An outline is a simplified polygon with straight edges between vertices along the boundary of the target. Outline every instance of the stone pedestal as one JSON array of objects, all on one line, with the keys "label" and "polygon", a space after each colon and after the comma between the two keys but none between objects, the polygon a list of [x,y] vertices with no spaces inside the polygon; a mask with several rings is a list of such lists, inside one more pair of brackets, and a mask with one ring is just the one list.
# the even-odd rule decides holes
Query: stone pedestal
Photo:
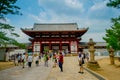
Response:
[{"label": "stone pedestal", "polygon": [[99,68],[100,68],[100,67],[97,61],[91,62],[90,60],[87,64],[87,67],[90,68],[94,69]]}]

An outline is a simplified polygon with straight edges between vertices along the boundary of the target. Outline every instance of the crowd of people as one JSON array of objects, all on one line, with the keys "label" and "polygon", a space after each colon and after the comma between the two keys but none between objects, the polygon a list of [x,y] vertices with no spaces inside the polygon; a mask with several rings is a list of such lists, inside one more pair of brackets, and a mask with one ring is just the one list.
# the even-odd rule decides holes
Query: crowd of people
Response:
[{"label": "crowd of people", "polygon": [[22,66],[22,68],[25,68],[27,65],[30,69],[31,68],[33,63],[37,66],[39,66],[41,60],[41,58],[43,62],[44,60],[44,66],[46,67],[50,66],[48,64],[49,60],[52,60],[53,64],[54,63],[53,67],[56,67],[57,65],[58,64],[60,68],[61,72],[63,72],[63,66],[62,68],[63,62],[63,57],[64,53],[63,55],[62,52],[57,53],[57,52],[52,53],[46,52],[39,54],[32,54],[22,53],[24,54],[19,53],[14,55],[13,58],[13,59],[15,66]]},{"label": "crowd of people", "polygon": [[[49,60],[52,60],[54,69],[57,65],[58,65],[60,69],[61,72],[63,72],[63,68],[64,58],[64,54],[61,52],[56,53],[58,52],[51,53],[47,52],[45,52],[41,54],[26,54],[28,53],[19,54],[19,53],[14,55],[14,62],[15,66],[22,66],[22,68],[25,68],[27,65],[30,69],[31,68],[33,63],[35,63],[36,66],[39,66],[41,59],[44,61],[44,66],[46,67],[50,66],[48,64]],[[84,53],[83,50],[79,50],[78,55],[78,64],[79,62],[80,69],[78,73],[84,74],[82,73],[84,73],[83,66],[85,62],[85,60],[86,58],[86,61],[89,61],[89,54],[88,53]]]}]

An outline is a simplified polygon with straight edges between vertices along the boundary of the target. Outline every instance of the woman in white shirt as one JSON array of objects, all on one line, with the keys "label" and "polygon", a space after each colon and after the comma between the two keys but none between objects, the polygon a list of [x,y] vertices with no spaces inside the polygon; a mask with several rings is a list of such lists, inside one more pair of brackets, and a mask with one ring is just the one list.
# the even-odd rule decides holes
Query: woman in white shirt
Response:
[{"label": "woman in white shirt", "polygon": [[28,57],[28,67],[31,67],[33,59],[33,57],[31,53]]}]

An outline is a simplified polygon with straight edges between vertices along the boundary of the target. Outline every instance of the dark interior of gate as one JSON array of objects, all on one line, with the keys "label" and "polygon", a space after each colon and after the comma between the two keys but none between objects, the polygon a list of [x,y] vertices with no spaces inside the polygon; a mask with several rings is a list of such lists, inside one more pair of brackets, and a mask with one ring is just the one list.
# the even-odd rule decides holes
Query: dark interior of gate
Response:
[{"label": "dark interior of gate", "polygon": [[50,45],[48,44],[42,44],[42,49],[41,50],[42,54],[45,50],[49,51],[49,50],[53,52],[54,54],[56,52],[57,53],[61,51],[67,53],[68,53],[68,52],[70,49],[69,44],[65,43],[63,44],[55,43]]}]

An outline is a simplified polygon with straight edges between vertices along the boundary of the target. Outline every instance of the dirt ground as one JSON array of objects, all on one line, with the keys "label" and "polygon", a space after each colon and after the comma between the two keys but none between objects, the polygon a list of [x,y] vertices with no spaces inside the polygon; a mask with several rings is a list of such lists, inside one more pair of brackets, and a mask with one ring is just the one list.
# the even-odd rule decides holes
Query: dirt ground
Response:
[{"label": "dirt ground", "polygon": [[14,66],[14,63],[12,62],[0,62],[0,70],[2,70],[10,68]]},{"label": "dirt ground", "polygon": [[109,80],[120,80],[120,63],[117,58],[116,60],[115,58],[115,65],[111,65],[110,62],[109,58],[106,58],[98,60],[98,62],[101,68],[94,71],[102,75],[108,79]]}]

